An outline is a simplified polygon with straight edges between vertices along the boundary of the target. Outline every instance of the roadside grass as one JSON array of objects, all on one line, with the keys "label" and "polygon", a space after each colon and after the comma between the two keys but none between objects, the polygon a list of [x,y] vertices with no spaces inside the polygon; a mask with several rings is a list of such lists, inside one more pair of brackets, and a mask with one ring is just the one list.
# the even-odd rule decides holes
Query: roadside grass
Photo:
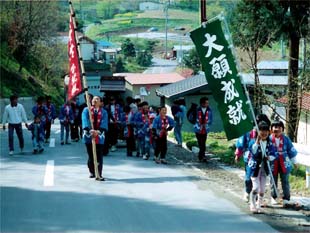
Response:
[{"label": "roadside grass", "polygon": [[[233,165],[243,169],[244,163],[242,158],[237,164],[234,162],[235,140],[227,141],[227,140],[224,132],[216,133],[212,132],[208,134],[207,145],[207,151],[212,154],[219,158],[219,161],[228,165]],[[293,169],[289,177],[290,184],[292,192],[301,193],[306,196],[310,196],[310,189],[307,189],[305,185],[306,175],[306,167],[299,164],[297,169]],[[193,146],[199,147],[194,133],[182,132],[183,141],[184,141],[190,150]]]}]

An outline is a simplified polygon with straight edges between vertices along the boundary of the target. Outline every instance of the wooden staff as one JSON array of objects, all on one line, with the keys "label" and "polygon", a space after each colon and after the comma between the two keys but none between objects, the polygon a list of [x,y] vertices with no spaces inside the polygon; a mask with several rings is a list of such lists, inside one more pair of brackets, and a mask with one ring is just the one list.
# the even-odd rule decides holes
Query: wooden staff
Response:
[{"label": "wooden staff", "polygon": [[[88,88],[85,71],[83,61],[81,54],[81,50],[79,40],[78,42],[78,38],[75,32],[76,32],[77,26],[76,28],[75,14],[71,0],[69,0],[70,13],[72,17],[74,28],[74,34],[77,45],[77,51],[80,63],[81,73],[82,74],[83,86],[85,91],[87,107],[88,109],[90,122],[91,124],[91,129],[94,129],[94,125],[92,121],[91,109],[91,105],[88,92]],[[95,174],[96,180],[99,180],[100,178],[99,174],[97,158],[96,147],[96,142],[94,137],[92,137],[92,148],[94,164]]]}]

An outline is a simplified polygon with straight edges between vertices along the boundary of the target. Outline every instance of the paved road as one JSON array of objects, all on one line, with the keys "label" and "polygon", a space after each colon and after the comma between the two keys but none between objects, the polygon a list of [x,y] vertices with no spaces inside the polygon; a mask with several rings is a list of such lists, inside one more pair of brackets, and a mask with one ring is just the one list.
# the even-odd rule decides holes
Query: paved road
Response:
[{"label": "paved road", "polygon": [[74,143],[62,146],[59,143],[59,125],[54,125],[52,137],[57,139],[55,147],[46,147],[46,151],[40,155],[31,155],[30,133],[26,131],[24,133],[27,143],[25,148],[28,153],[21,155],[8,156],[7,142],[7,132],[0,131],[1,141],[1,176],[0,180],[1,188],[1,232],[70,232],[74,233],[85,232],[127,232],[249,232],[276,232],[273,228],[251,216],[244,213],[229,201],[218,197],[218,194],[202,187],[205,180],[182,166],[158,165],[151,161],[146,161],[136,158],[126,158],[124,148],[104,158],[104,175],[108,180],[104,183],[88,178],[85,149],[83,143]]}]

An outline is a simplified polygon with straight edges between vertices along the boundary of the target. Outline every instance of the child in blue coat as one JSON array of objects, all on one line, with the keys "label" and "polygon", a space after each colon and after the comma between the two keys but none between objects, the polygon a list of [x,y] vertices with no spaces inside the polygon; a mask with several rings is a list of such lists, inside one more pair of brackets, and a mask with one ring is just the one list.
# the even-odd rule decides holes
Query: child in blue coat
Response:
[{"label": "child in blue coat", "polygon": [[[276,155],[274,147],[269,137],[270,127],[266,122],[263,121],[258,124],[258,135],[255,141],[253,140],[251,141],[249,146],[250,150],[251,156],[248,162],[248,165],[250,169],[250,173],[253,187],[250,195],[250,210],[254,213],[261,212],[261,207],[265,191],[266,179],[269,174],[269,170],[268,165],[269,161],[274,160]],[[258,202],[256,203],[257,194],[258,196]]]},{"label": "child in blue coat", "polygon": [[44,130],[44,126],[45,125],[41,124],[41,120],[39,116],[35,116],[34,119],[34,121],[28,126],[28,130],[31,131],[32,135],[33,151],[34,154],[41,153],[44,151],[43,144],[44,146],[44,135],[45,137]]}]

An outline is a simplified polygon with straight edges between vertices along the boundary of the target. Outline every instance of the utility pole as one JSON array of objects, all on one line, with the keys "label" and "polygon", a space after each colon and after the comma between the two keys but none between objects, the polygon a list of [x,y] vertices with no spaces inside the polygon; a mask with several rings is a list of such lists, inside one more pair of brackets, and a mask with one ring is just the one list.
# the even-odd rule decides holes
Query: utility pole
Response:
[{"label": "utility pole", "polygon": [[167,59],[167,43],[168,37],[167,39],[168,35],[167,36],[168,32],[168,2],[165,2],[164,13],[165,11],[165,59]]},{"label": "utility pole", "polygon": [[207,22],[206,9],[206,4],[207,0],[200,0],[200,9],[201,13],[200,11],[201,15],[201,23],[206,22]]}]

